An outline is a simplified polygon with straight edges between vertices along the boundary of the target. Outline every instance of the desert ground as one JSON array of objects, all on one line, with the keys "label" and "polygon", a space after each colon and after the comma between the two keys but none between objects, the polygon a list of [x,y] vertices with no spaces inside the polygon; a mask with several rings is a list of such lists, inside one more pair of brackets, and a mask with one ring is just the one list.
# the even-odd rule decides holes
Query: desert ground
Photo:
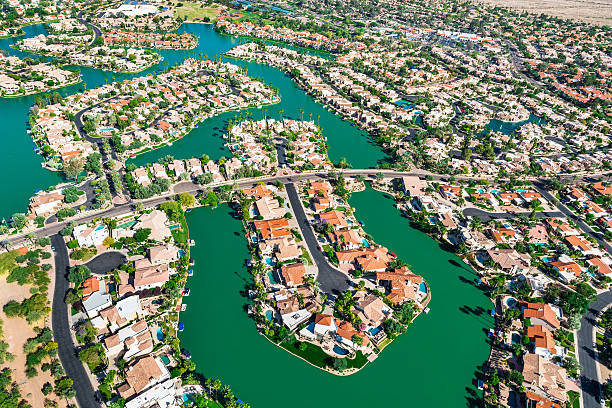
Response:
[{"label": "desert ground", "polygon": [[479,0],[483,3],[494,6],[502,6],[514,9],[538,14],[542,13],[566,19],[576,20],[586,22],[592,24],[612,26],[612,0],[515,0],[511,1],[503,0]]}]

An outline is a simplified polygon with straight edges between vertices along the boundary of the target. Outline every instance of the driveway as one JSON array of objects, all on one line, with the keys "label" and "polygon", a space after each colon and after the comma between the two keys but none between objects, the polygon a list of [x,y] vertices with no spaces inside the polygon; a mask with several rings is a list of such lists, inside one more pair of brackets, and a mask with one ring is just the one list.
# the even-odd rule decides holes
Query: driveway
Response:
[{"label": "driveway", "polygon": [[581,383],[583,404],[583,408],[601,408],[599,401],[599,397],[601,393],[601,386],[597,371],[597,355],[595,349],[594,326],[599,315],[608,305],[612,304],[612,291],[608,291],[600,294],[595,302],[591,303],[587,313],[581,318],[581,328],[578,332],[577,341],[578,353],[579,361],[582,367],[581,376]]},{"label": "driveway", "polygon": [[97,256],[85,264],[89,268],[93,274],[97,274],[104,275],[116,269],[120,266],[126,263],[127,257],[123,253],[116,251],[108,251],[110,252],[105,252]]},{"label": "driveway", "polygon": [[76,397],[78,404],[81,408],[99,407],[99,403],[95,399],[93,387],[83,365],[77,358],[77,352],[71,335],[68,310],[68,305],[64,302],[64,298],[69,286],[67,275],[69,264],[68,252],[63,239],[58,233],[51,238],[52,244],[55,249],[55,263],[56,275],[52,309],[52,328],[55,340],[58,344],[58,356],[66,372],[66,375],[74,381],[73,387],[76,392]]},{"label": "driveway", "polygon": [[305,211],[300,200],[294,184],[290,183],[285,185],[288,196],[302,234],[310,252],[312,254],[313,260],[318,269],[318,274],[317,281],[319,282],[321,290],[334,297],[349,288],[349,280],[346,275],[332,267],[329,263],[323,252],[318,249],[319,245],[312,229],[306,217]]}]

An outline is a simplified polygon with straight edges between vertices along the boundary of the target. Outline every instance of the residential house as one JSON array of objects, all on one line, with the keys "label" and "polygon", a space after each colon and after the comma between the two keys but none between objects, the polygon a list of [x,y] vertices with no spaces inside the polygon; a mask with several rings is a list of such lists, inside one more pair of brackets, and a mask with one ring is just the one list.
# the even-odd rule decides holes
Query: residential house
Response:
[{"label": "residential house", "polygon": [[76,240],[81,247],[85,247],[102,245],[104,241],[109,235],[109,232],[105,225],[100,224],[90,227],[86,224],[82,224],[77,226],[73,228],[73,235]]}]

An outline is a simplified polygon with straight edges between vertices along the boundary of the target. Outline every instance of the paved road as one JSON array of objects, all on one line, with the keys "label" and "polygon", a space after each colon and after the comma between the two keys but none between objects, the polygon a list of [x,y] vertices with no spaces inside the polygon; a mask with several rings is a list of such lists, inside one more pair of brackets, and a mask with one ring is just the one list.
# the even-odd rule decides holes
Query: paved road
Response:
[{"label": "paved road", "polygon": [[[514,214],[502,212],[500,213],[489,212],[476,208],[467,208],[463,210],[463,215],[472,217],[476,216],[482,220],[483,222],[487,222],[491,220],[498,220],[517,218],[521,213],[527,217],[531,216],[531,212],[527,212],[515,213]],[[564,213],[557,211],[537,211],[536,214],[536,218],[540,219],[542,218],[561,217],[565,217]]]},{"label": "paved road", "polygon": [[336,296],[345,290],[349,288],[349,280],[346,275],[330,266],[324,254],[318,249],[319,245],[317,240],[311,227],[307,220],[304,208],[293,183],[287,183],[285,187],[289,197],[290,202],[299,225],[301,232],[313,258],[313,260],[318,269],[318,274],[317,281],[319,282],[321,290],[329,294]]},{"label": "paved road", "polygon": [[90,379],[85,370],[83,364],[77,359],[76,349],[71,336],[68,310],[68,306],[64,300],[65,295],[69,287],[69,283],[67,279],[67,273],[69,265],[68,253],[63,238],[59,235],[52,236],[52,244],[55,248],[55,259],[56,277],[52,308],[52,329],[54,334],[55,340],[58,344],[58,356],[66,372],[66,375],[74,381],[74,387],[78,404],[81,408],[100,407],[94,396],[94,391]]},{"label": "paved road", "polygon": [[597,357],[595,349],[594,328],[597,317],[608,305],[612,304],[612,291],[608,291],[600,294],[595,302],[591,303],[587,313],[581,318],[581,329],[578,331],[577,342],[579,361],[582,367],[581,376],[581,383],[583,404],[583,408],[601,408],[599,401],[599,397],[601,393],[601,385],[598,378],[596,361]]},{"label": "paved road", "polygon": [[[169,200],[176,194],[183,192],[197,193],[209,188],[214,188],[224,185],[231,185],[236,183],[239,188],[249,187],[260,182],[266,183],[279,181],[285,184],[303,180],[316,180],[328,177],[328,172],[323,171],[290,175],[275,175],[264,177],[226,181],[222,183],[209,185],[198,185],[191,182],[180,183],[173,187],[173,191],[164,195],[148,199],[137,201],[147,207],[152,207]],[[125,214],[135,209],[136,202],[120,204],[103,211],[93,214],[84,214],[67,221],[48,226],[34,231],[35,237],[48,236],[56,234],[71,222],[81,223],[90,221],[99,217],[113,217]],[[364,175],[373,179],[379,172],[388,178],[393,178],[409,176],[429,177],[433,181],[447,182],[450,176],[432,174],[424,170],[418,170],[406,172],[378,169],[335,169],[336,172],[348,176]],[[14,235],[6,238],[9,244],[15,244],[25,241],[27,233]],[[458,180],[467,180],[482,179],[487,177],[454,176]],[[548,192],[538,190],[547,198],[552,197]],[[543,185],[544,181],[540,180],[535,180],[536,185]]]},{"label": "paved road", "polygon": [[[581,230],[585,232],[595,239],[608,253],[612,255],[612,247],[605,240],[601,238],[602,234],[595,231],[584,221],[566,206],[562,203],[558,203],[557,207],[566,217],[570,219],[581,228]],[[539,180],[534,182],[534,188],[550,202],[551,202],[556,198],[547,190],[544,182]]]}]

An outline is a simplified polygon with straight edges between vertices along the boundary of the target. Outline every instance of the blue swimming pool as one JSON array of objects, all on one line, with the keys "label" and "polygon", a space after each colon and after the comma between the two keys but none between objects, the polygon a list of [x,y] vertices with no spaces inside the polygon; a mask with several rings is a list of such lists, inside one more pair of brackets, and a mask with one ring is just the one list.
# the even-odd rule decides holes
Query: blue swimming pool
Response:
[{"label": "blue swimming pool", "polygon": [[373,336],[374,336],[379,333],[382,329],[382,326],[377,326],[379,327],[372,328],[368,330],[369,333]]},{"label": "blue swimming pool", "polygon": [[180,227],[180,224],[175,224],[168,227],[171,231],[172,230],[176,229]]},{"label": "blue swimming pool", "polygon": [[334,345],[333,350],[336,354],[344,356],[349,354],[349,351],[337,345]]},{"label": "blue swimming pool", "polygon": [[541,258],[543,262],[553,262],[555,259],[555,257],[549,256],[545,256]]},{"label": "blue swimming pool", "polygon": [[266,320],[271,321],[273,320],[273,311],[271,310],[267,310],[265,313],[266,316]]},{"label": "blue swimming pool", "polygon": [[269,273],[268,271],[268,275],[270,282],[270,283],[274,284],[278,284],[278,283],[275,278],[274,274],[271,270]]},{"label": "blue swimming pool", "polygon": [[511,344],[521,344],[522,342],[522,341],[521,337],[519,333],[512,333],[511,340]]},{"label": "blue swimming pool", "polygon": [[164,339],[164,335],[162,329],[160,328],[158,328],[156,334],[157,340],[162,341]]},{"label": "blue swimming pool", "polygon": [[369,248],[370,246],[370,244],[366,238],[363,238],[362,240],[364,247]]},{"label": "blue swimming pool", "polygon": [[275,263],[272,258],[268,257],[266,257],[265,259],[264,257],[264,262],[269,266],[274,266],[275,264]]},{"label": "blue swimming pool", "polygon": [[515,305],[517,304],[517,300],[515,298],[511,297],[509,297],[506,301],[506,305],[511,308],[516,306]]},{"label": "blue swimming pool", "polygon": [[424,293],[427,293],[427,284],[426,286],[425,282],[422,282],[419,287],[419,290]]}]

